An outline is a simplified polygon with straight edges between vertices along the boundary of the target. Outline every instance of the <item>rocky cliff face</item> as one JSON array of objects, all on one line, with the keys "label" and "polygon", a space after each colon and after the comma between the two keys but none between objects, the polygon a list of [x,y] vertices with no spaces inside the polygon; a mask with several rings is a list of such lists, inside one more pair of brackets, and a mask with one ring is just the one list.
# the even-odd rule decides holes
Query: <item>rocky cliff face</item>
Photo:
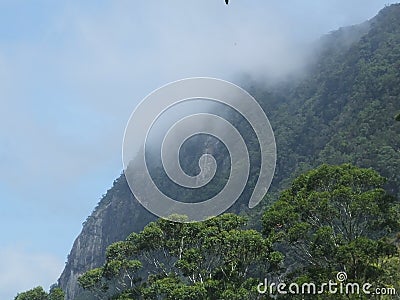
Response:
[{"label": "rocky cliff face", "polygon": [[90,299],[90,297],[86,297],[77,282],[77,278],[86,271],[103,264],[105,260],[105,249],[113,242],[125,239],[132,232],[139,232],[149,222],[156,219],[154,216],[141,206],[139,202],[134,198],[128,186],[124,175],[121,175],[118,179],[114,181],[113,187],[109,190],[99,203],[92,213],[83,224],[82,231],[76,239],[67,260],[66,265],[58,281],[59,286],[66,292],[66,299]]}]

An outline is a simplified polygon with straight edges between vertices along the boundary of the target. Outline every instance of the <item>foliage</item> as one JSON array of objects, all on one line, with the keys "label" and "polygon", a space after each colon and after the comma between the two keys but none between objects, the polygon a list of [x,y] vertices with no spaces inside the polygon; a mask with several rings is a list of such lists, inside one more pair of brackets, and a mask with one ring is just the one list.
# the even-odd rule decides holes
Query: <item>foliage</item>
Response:
[{"label": "foliage", "polygon": [[49,293],[45,292],[43,288],[39,286],[25,292],[21,293],[20,293],[13,299],[18,300],[64,300],[65,295],[62,289],[56,287],[51,289]]},{"label": "foliage", "polygon": [[50,292],[48,296],[48,300],[64,300],[65,296],[65,295],[64,291],[60,288],[56,287],[56,288],[50,290]]},{"label": "foliage", "polygon": [[320,49],[315,55],[314,61],[308,68],[306,73],[296,78],[272,86],[265,82],[249,82],[246,88],[256,98],[267,113],[275,134],[278,152],[276,172],[271,190],[278,191],[288,187],[291,180],[302,173],[324,163],[335,164],[350,163],[360,167],[372,168],[387,178],[387,189],[400,197],[400,151],[400,123],[393,121],[393,113],[400,110],[400,4],[385,7],[373,20],[360,25],[342,28],[331,33],[322,39]]},{"label": "foliage", "polygon": [[15,298],[15,300],[47,300],[47,294],[42,287],[37,287],[28,291],[18,294]]},{"label": "foliage", "polygon": [[[306,282],[323,283],[335,278],[337,272],[344,271],[348,274],[348,279],[361,284],[367,282],[380,286],[398,286],[398,250],[394,241],[387,239],[400,229],[400,209],[398,201],[384,190],[385,179],[372,169],[364,169],[348,164],[336,166],[324,165],[298,176],[290,187],[282,192],[280,198],[266,210],[263,217],[264,235],[253,229],[246,228],[246,218],[232,214],[226,214],[198,223],[187,223],[173,222],[161,219],[148,225],[139,233],[131,233],[125,241],[116,242],[107,248],[106,263],[99,268],[88,271],[78,279],[82,287],[100,299],[183,299],[254,299],[259,297],[256,287],[267,275],[274,280],[288,280],[299,283]],[[177,220],[183,220],[184,216],[173,216]],[[285,254],[286,266],[281,265]],[[323,300],[334,296],[325,294]]]},{"label": "foliage", "polygon": [[317,283],[328,282],[340,271],[345,271],[352,282],[384,284],[382,280],[388,273],[383,261],[398,254],[398,248],[387,238],[400,228],[400,207],[398,201],[382,189],[384,179],[374,171],[370,169],[363,169],[347,164],[338,166],[323,165],[300,176],[294,180],[290,188],[282,192],[280,198],[264,214],[263,221],[265,233],[274,235],[296,263],[288,277],[292,280],[306,280]]},{"label": "foliage", "polygon": [[132,248],[130,243],[118,242],[111,245],[107,250],[107,261],[104,266],[90,270],[78,278],[79,284],[85,289],[91,291],[94,295],[100,299],[104,299],[107,296],[111,296],[124,291],[128,290],[132,293],[136,292],[137,284],[140,280],[137,276],[137,271],[141,268],[142,264],[137,260],[128,259],[131,254],[130,248]]},{"label": "foliage", "polygon": [[[117,299],[124,299],[130,294],[137,295],[141,294],[145,299],[217,299],[234,299],[233,295],[242,299],[254,299],[257,292],[255,288],[258,281],[267,271],[278,271],[283,256],[272,249],[272,241],[264,237],[257,231],[244,228],[246,224],[246,218],[231,214],[226,214],[200,223],[184,223],[172,222],[161,219],[146,226],[143,231],[138,234],[133,232],[126,240],[112,244],[107,250],[107,260],[104,266],[87,272],[79,278],[79,282],[83,288],[97,293],[98,297],[113,296]],[[129,278],[137,285],[116,285],[126,272],[127,263],[135,265]],[[135,274],[141,264],[149,274],[142,282]]]}]

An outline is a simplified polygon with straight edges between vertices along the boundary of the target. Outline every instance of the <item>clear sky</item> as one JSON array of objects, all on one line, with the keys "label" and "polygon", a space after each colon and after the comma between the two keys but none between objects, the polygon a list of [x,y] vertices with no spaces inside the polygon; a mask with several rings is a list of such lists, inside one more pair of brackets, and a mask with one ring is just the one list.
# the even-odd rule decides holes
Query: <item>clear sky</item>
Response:
[{"label": "clear sky", "polygon": [[231,80],[244,73],[279,76],[300,68],[304,62],[303,52],[309,44],[323,34],[343,26],[359,23],[371,18],[386,4],[396,2],[387,0],[357,0],[313,1],[309,0],[275,1],[260,0],[256,1],[232,0],[228,7],[223,0],[139,1],[126,0],[110,1],[36,1],[0,0],[0,205],[0,299],[13,299],[17,292],[41,285],[47,288],[58,279],[75,238],[81,230],[82,224],[122,169],[121,148],[124,127],[135,105],[151,91],[171,81],[192,76],[208,76]]}]

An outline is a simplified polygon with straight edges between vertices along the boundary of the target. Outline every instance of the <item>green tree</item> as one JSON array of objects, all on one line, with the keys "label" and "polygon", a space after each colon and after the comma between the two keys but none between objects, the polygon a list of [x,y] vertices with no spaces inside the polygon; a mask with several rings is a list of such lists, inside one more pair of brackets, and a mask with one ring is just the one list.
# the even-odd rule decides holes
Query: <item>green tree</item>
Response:
[{"label": "green tree", "polygon": [[279,271],[282,255],[272,250],[272,241],[263,237],[261,233],[250,229],[245,229],[247,219],[233,214],[227,214],[197,223],[187,223],[173,222],[161,219],[146,226],[141,233],[133,233],[124,241],[112,244],[107,250],[107,261],[103,267],[89,271],[79,278],[79,282],[84,289],[111,294],[107,289],[117,282],[117,278],[121,278],[121,274],[125,274],[126,264],[112,264],[111,261],[126,262],[139,262],[148,273],[144,277],[140,285],[138,277],[128,277],[134,285],[120,285],[113,295],[117,299],[128,299],[139,294],[145,299],[254,299],[257,294],[256,288],[259,281],[269,271]]},{"label": "green tree", "polygon": [[50,292],[48,293],[40,286],[39,286],[32,289],[22,293],[18,293],[16,297],[13,299],[18,300],[64,300],[65,296],[64,292],[61,288],[55,287],[50,288]]},{"label": "green tree", "polygon": [[50,292],[47,299],[50,300],[64,300],[65,298],[65,294],[63,290],[60,288],[57,287],[50,289]]},{"label": "green tree", "polygon": [[385,258],[398,254],[396,246],[386,238],[399,229],[400,212],[398,201],[383,190],[384,178],[371,169],[363,169],[347,164],[338,166],[323,165],[296,178],[289,189],[283,191],[278,201],[273,204],[265,213],[263,217],[264,232],[277,238],[285,248],[295,268],[290,276],[300,281],[311,280],[318,283],[334,279],[338,271],[345,271],[352,281],[384,284],[381,280],[384,276],[386,270],[382,263]]},{"label": "green tree", "polygon": [[126,242],[116,242],[108,247],[106,255],[107,260],[105,264],[101,267],[90,270],[78,278],[78,282],[83,288],[92,292],[97,298],[102,299],[109,296],[120,294],[124,291],[128,291],[132,294],[137,295],[137,284],[140,280],[137,275],[137,271],[143,266],[140,261],[128,258],[132,255],[133,244]]},{"label": "green tree", "polygon": [[48,294],[44,291],[43,287],[42,287],[39,286],[32,289],[22,293],[17,294],[17,296],[13,299],[18,300],[47,300],[48,298]]},{"label": "green tree", "polygon": [[143,294],[146,299],[155,299],[159,297],[167,299],[254,299],[257,294],[256,287],[261,277],[270,271],[277,271],[282,258],[281,254],[273,251],[271,240],[265,238],[257,231],[244,228],[247,222],[245,218],[232,214],[225,214],[200,223],[172,223],[165,220],[160,220],[151,224],[140,234],[132,234],[129,238],[138,248],[143,261],[147,262],[148,267],[153,266],[153,276],[149,277],[143,288]]},{"label": "green tree", "polygon": [[88,271],[78,278],[78,282],[84,289],[89,291],[96,297],[100,299],[108,290],[108,286],[104,279],[103,278],[103,268],[95,268],[93,269]]}]

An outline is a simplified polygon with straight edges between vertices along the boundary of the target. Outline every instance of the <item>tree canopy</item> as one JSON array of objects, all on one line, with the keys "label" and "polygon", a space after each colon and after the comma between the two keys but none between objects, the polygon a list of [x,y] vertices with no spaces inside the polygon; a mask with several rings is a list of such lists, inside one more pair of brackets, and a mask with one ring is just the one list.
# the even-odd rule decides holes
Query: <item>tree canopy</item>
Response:
[{"label": "tree canopy", "polygon": [[49,293],[48,293],[40,286],[39,286],[25,292],[20,293],[13,299],[18,300],[64,300],[65,295],[63,291],[59,288],[55,287],[56,288],[51,288]]},{"label": "tree canopy", "polygon": [[[398,266],[398,249],[392,239],[400,228],[400,209],[398,200],[384,190],[385,179],[372,169],[364,169],[348,164],[336,166],[324,165],[298,176],[287,189],[282,192],[278,200],[265,211],[263,218],[263,232],[247,228],[246,218],[232,214],[226,214],[198,223],[187,223],[173,222],[161,219],[148,225],[139,233],[132,233],[126,240],[112,244],[107,250],[105,264],[82,275],[79,279],[81,286],[101,299],[107,298],[120,299],[191,299],[255,299],[260,296],[256,287],[267,276],[274,281],[289,280],[296,282],[329,282],[340,271],[344,271],[353,282],[370,282],[384,286],[390,283],[387,278],[395,278]],[[173,216],[177,221],[184,216]],[[387,267],[392,262],[395,267]],[[323,300],[330,295],[323,295]]]},{"label": "tree canopy", "polygon": [[[141,233],[132,233],[126,240],[112,244],[107,250],[107,261],[103,266],[87,272],[79,278],[79,282],[84,288],[92,291],[100,297],[110,296],[121,297],[134,297],[140,295],[146,299],[253,299],[257,293],[256,288],[258,282],[265,272],[278,270],[283,257],[280,253],[272,249],[272,241],[262,236],[261,232],[251,229],[245,229],[247,219],[233,214],[225,214],[200,223],[186,223],[172,222],[161,219],[146,226]],[[144,281],[140,278],[144,273],[147,277]],[[139,272],[141,265],[146,272]]]},{"label": "tree canopy", "polygon": [[293,263],[289,278],[316,283],[327,282],[331,279],[340,271],[346,272],[348,278],[356,282],[371,282],[379,284],[390,284],[381,281],[387,270],[383,261],[387,258],[398,254],[398,249],[388,237],[395,235],[400,227],[400,209],[398,200],[383,190],[384,178],[371,169],[363,169],[347,164],[337,166],[323,165],[300,176],[294,180],[290,188],[282,192],[280,198],[263,215],[264,233],[276,236],[289,260]]}]

